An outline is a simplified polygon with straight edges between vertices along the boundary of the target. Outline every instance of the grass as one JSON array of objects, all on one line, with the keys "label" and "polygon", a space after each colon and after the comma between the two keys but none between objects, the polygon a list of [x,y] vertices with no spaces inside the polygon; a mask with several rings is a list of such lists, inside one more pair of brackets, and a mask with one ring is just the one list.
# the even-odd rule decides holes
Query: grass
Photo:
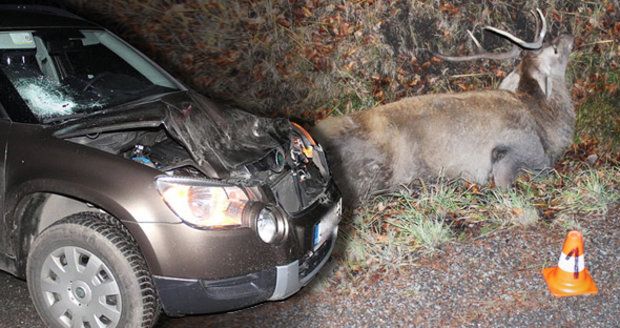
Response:
[{"label": "grass", "polygon": [[[583,136],[588,136],[607,143],[612,150],[616,150],[620,148],[620,95],[613,97],[605,95],[596,95],[586,100],[580,108],[578,112],[576,128],[578,132],[576,141],[578,144]],[[620,81],[610,82],[620,86]]]},{"label": "grass", "polygon": [[577,213],[586,214],[606,214],[608,208],[610,204],[619,200],[620,196],[617,191],[607,187],[616,184],[614,176],[619,173],[617,167],[604,170],[581,172],[572,176],[573,185],[561,191],[559,195],[559,201],[565,209],[565,212],[573,214]]},{"label": "grass", "polygon": [[519,192],[515,190],[501,191],[495,190],[491,192],[494,198],[491,202],[493,207],[492,211],[494,219],[498,221],[502,225],[506,223],[511,225],[522,226],[528,226],[536,224],[539,220],[539,216],[538,212],[531,202],[534,195],[527,192]]},{"label": "grass", "polygon": [[445,218],[439,217],[427,217],[416,211],[402,214],[396,218],[386,221],[391,225],[399,229],[398,238],[406,244],[413,242],[426,251],[433,252],[445,243],[452,240],[453,234],[448,225],[444,222]]},{"label": "grass", "polygon": [[438,179],[432,182],[419,182],[396,193],[378,197],[352,213],[345,221],[341,230],[344,234],[337,251],[339,262],[353,272],[398,269],[411,265],[422,255],[432,255],[440,251],[447,243],[481,237],[499,230],[525,228],[543,223],[557,225],[567,229],[580,228],[580,221],[606,214],[612,204],[620,201],[620,168],[614,164],[590,165],[568,156],[561,164],[572,169],[561,173],[556,170],[536,175],[526,174],[519,178],[512,189],[499,189],[491,185],[481,186],[458,180]]},{"label": "grass", "polygon": [[378,104],[373,98],[368,96],[364,97],[357,94],[350,94],[339,97],[337,101],[331,106],[332,110],[331,115],[338,116],[346,115],[354,112],[359,110],[359,108],[372,108]]}]

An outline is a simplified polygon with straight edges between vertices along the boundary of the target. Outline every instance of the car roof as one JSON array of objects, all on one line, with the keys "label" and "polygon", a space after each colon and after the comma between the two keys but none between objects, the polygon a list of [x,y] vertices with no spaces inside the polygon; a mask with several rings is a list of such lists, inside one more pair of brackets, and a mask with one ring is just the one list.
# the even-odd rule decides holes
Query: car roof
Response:
[{"label": "car roof", "polygon": [[16,5],[0,5],[0,30],[28,29],[33,28],[100,28],[100,26],[84,19],[74,14],[62,9],[50,6],[34,5]]}]

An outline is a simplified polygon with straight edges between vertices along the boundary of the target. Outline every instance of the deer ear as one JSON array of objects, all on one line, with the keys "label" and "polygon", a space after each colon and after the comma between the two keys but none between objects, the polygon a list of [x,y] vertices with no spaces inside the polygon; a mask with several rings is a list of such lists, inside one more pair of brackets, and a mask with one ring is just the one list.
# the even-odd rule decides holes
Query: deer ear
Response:
[{"label": "deer ear", "polygon": [[547,98],[551,98],[550,97],[552,93],[552,79],[547,76],[545,78],[545,93]]},{"label": "deer ear", "polygon": [[547,74],[537,70],[538,71],[532,72],[532,77],[536,82],[536,84],[541,92],[545,95],[546,99],[550,97],[553,91],[552,81],[553,79]]}]

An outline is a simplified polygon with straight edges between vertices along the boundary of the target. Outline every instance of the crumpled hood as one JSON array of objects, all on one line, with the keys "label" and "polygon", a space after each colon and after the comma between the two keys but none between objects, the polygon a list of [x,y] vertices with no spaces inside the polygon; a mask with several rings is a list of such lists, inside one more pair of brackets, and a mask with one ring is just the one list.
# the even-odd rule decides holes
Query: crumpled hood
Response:
[{"label": "crumpled hood", "polygon": [[188,92],[189,102],[170,103],[163,100],[167,107],[166,116],[164,123],[167,129],[172,135],[186,146],[199,165],[205,161],[209,162],[216,158],[227,170],[235,169],[242,165],[260,160],[270,151],[276,148],[282,148],[283,144],[288,140],[291,129],[290,121],[283,119],[273,119],[257,116],[235,108],[216,104],[200,94],[193,92]]},{"label": "crumpled hood", "polygon": [[260,160],[270,151],[276,148],[281,148],[286,144],[292,127],[287,119],[273,119],[257,116],[238,109],[214,103],[207,98],[193,91],[174,94],[136,104],[109,109],[75,120],[68,121],[52,127],[56,130],[53,135],[62,138],[127,129],[164,126],[171,136],[186,147],[190,154],[199,166],[206,163],[230,171],[238,169],[243,165]]}]

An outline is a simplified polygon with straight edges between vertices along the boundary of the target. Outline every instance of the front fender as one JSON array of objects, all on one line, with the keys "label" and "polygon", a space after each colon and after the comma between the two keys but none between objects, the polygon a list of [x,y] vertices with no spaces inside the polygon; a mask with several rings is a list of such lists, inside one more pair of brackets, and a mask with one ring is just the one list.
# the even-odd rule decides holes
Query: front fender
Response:
[{"label": "front fender", "polygon": [[[55,138],[40,126],[20,124],[15,124],[8,137],[7,150],[5,196],[2,233],[9,241],[5,253],[17,260],[19,271],[23,270],[28,251],[29,244],[38,231],[41,207],[46,202],[37,195],[53,194],[60,195],[77,200],[106,212],[120,220],[127,225],[131,223],[180,223],[181,221],[167,206],[156,188],[154,180],[161,172],[157,170],[113,154]],[[142,250],[147,258],[152,250]]]},{"label": "front fender", "polygon": [[154,178],[162,172],[119,156],[56,138],[40,127],[20,124],[21,128],[16,123],[9,138],[7,156],[5,215],[10,217],[21,198],[35,192],[47,192],[61,194],[91,203],[111,214],[123,221],[137,222],[179,223],[180,221],[163,201],[154,183]]}]

